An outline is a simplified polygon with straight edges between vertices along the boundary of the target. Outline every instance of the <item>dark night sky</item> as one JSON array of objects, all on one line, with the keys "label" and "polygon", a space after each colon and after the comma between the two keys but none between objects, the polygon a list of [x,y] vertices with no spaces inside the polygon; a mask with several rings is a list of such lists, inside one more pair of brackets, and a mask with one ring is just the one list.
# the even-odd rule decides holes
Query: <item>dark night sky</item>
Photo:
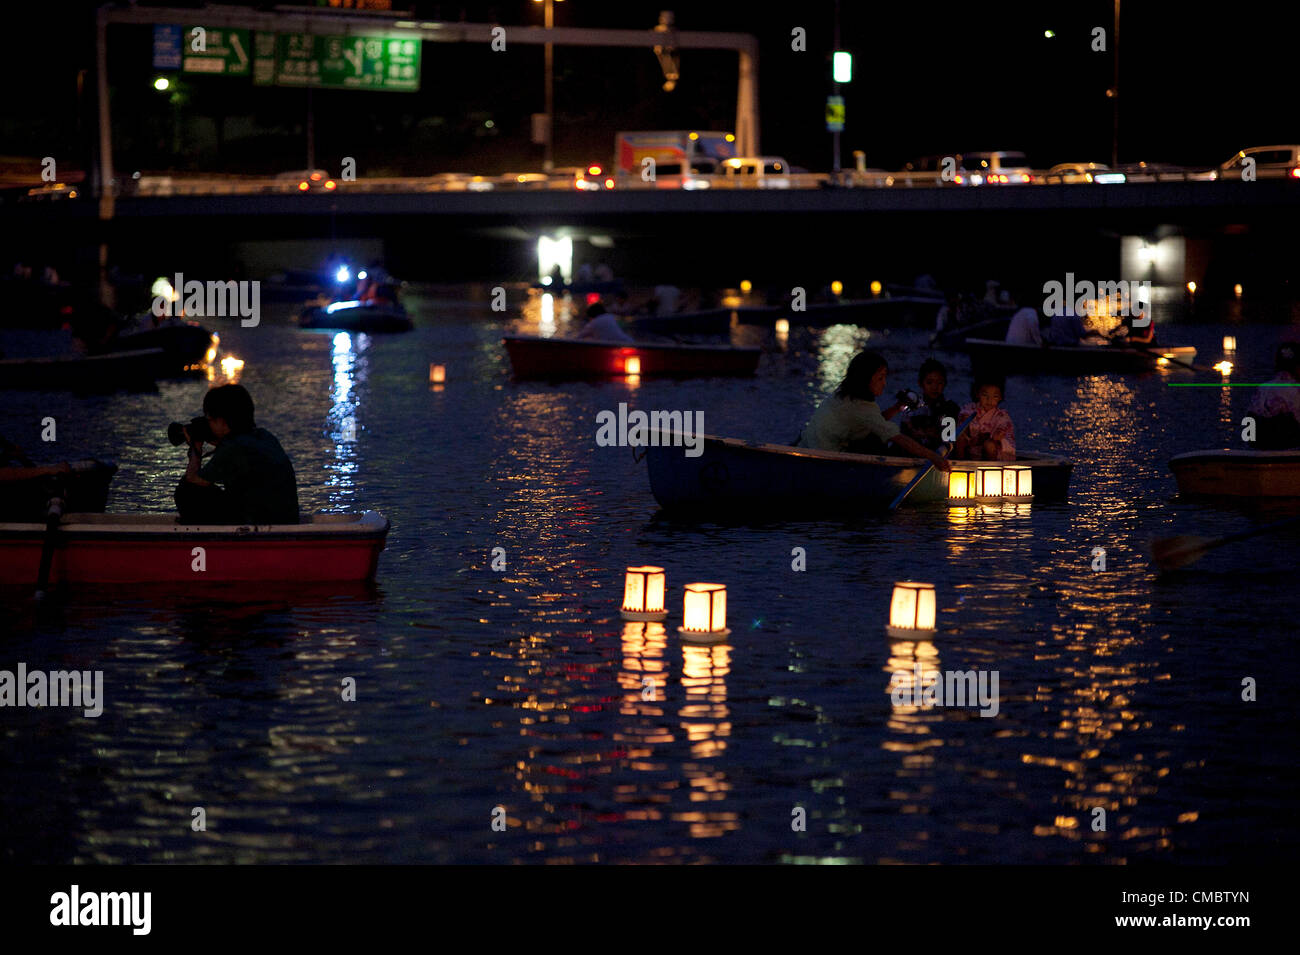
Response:
[{"label": "dark night sky", "polygon": [[[855,80],[843,90],[849,112],[842,153],[847,167],[854,149],[865,149],[869,165],[894,168],[913,155],[986,148],[1023,149],[1039,167],[1067,160],[1109,160],[1111,56],[1090,50],[1092,27],[1110,27],[1112,6],[1107,0],[1035,6],[1065,9],[1063,13],[1022,12],[1027,5],[985,8],[967,3],[876,3],[844,1],[841,44],[855,53]],[[1123,5],[1120,158],[1215,164],[1242,146],[1296,141],[1295,110],[1285,105],[1294,84],[1284,22],[1257,4],[1235,7],[1130,1]],[[492,172],[540,167],[540,149],[528,143],[528,113],[541,110],[541,48],[518,46],[504,55],[456,44],[424,44],[422,90],[417,94],[318,92],[319,156],[365,154],[371,170]],[[829,0],[781,3],[566,0],[556,6],[557,25],[651,28],[665,6],[675,10],[678,28],[751,32],[760,38],[761,146],[813,170],[829,169],[831,145],[821,119],[828,91],[833,5]],[[664,94],[659,66],[649,51],[557,50],[557,163],[608,159],[617,128],[733,127],[736,68],[733,54],[686,51],[678,90]],[[93,4],[56,1],[4,6],[9,35],[53,38],[68,54],[0,63],[0,79],[8,93],[0,129],[0,155],[84,155],[90,126],[76,127],[76,71],[91,65]],[[227,118],[225,151],[196,142],[176,167],[262,172],[298,165],[303,91],[254,89],[246,78],[192,78],[189,114]],[[115,134],[123,165],[168,169],[166,101],[150,90],[149,31],[117,29],[111,58],[115,97]],[[539,24],[541,4],[512,0],[505,2],[416,3],[420,18]],[[790,33],[798,25],[808,30],[808,52],[791,52]],[[240,138],[249,126],[240,116],[253,117],[258,133]],[[21,47],[34,52],[52,46],[47,39]],[[483,135],[483,118],[492,117],[497,133]]]}]

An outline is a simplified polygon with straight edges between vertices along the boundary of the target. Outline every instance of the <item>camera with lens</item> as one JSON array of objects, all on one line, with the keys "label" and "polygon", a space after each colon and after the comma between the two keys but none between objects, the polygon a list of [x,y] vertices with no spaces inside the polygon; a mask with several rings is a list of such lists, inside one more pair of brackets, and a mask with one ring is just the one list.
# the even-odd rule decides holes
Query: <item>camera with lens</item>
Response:
[{"label": "camera with lens", "polygon": [[897,393],[896,398],[897,403],[907,410],[914,410],[921,404],[921,400],[919,396],[913,392],[908,390],[902,390]]},{"label": "camera with lens", "polygon": [[181,422],[173,422],[168,425],[167,434],[169,441],[176,446],[188,443],[186,435],[188,429],[189,438],[196,442],[212,442],[214,438],[208,420],[205,416],[199,416],[192,419],[188,424]]}]

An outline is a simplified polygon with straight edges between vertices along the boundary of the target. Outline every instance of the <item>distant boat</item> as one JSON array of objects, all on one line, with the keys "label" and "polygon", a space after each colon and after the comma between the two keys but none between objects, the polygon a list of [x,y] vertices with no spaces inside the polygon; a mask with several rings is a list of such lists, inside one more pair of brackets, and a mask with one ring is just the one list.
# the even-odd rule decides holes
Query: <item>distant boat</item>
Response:
[{"label": "distant boat", "polygon": [[1149,350],[1113,345],[1067,346],[1011,344],[1007,342],[972,338],[967,340],[961,348],[970,354],[975,369],[1002,374],[1058,374],[1071,375],[1138,372],[1149,371],[1159,367],[1177,368],[1193,361],[1197,349],[1189,346],[1170,347],[1153,345]]},{"label": "distant boat", "polygon": [[632,375],[682,377],[745,376],[754,374],[761,354],[759,348],[688,344],[623,343],[581,339],[543,338],[535,336],[508,336],[503,339],[516,378],[549,380],[618,377]]},{"label": "distant boat", "polygon": [[1241,450],[1210,450],[1185,453],[1173,457],[1169,464],[1181,494],[1191,496],[1244,498],[1259,498],[1300,497],[1300,449],[1269,451]]},{"label": "distant boat", "polygon": [[64,489],[64,512],[102,512],[105,508],[110,484],[118,469],[117,464],[91,459],[68,462],[69,473],[53,478],[46,476],[16,480],[11,477],[16,468],[0,468],[0,521],[44,522],[49,498],[51,481],[57,481]]},{"label": "distant boat", "polygon": [[[758,522],[768,518],[850,514],[885,509],[928,464],[915,458],[830,452],[713,436],[702,436],[702,454],[690,458],[681,446],[663,445],[646,449],[651,491],[664,510],[744,517]],[[1035,503],[1065,501],[1073,462],[1050,455],[1022,451],[1015,463],[1031,467]],[[948,474],[933,468],[905,500],[912,505],[947,501]],[[983,462],[966,462],[976,468]]]},{"label": "distant boat", "polygon": [[69,355],[53,357],[0,359],[0,388],[38,390],[71,390],[81,392],[101,392],[122,389],[149,389],[160,378],[172,377],[178,373],[175,359],[161,347],[92,355]]},{"label": "distant boat", "polygon": [[[359,514],[315,514],[299,524],[253,526],[180,524],[175,516],[166,514],[65,514],[55,536],[50,582],[82,584],[134,584],[175,583],[193,587],[211,584],[285,582],[304,584],[354,582],[373,579],[390,523],[375,511]],[[47,531],[43,523],[0,523],[0,580],[15,582],[36,578]],[[204,550],[204,571],[197,574],[193,568],[196,548]]]},{"label": "distant boat", "polygon": [[412,330],[413,326],[405,308],[399,303],[365,303],[354,301],[347,301],[307,308],[299,315],[299,327],[311,329],[332,329],[361,332],[400,332]]},{"label": "distant boat", "polygon": [[137,331],[127,331],[111,339],[105,347],[106,353],[115,353],[155,348],[161,348],[172,362],[178,375],[189,367],[202,364],[208,357],[209,350],[217,346],[220,339],[198,323],[187,321],[171,321],[155,326],[146,323]]}]

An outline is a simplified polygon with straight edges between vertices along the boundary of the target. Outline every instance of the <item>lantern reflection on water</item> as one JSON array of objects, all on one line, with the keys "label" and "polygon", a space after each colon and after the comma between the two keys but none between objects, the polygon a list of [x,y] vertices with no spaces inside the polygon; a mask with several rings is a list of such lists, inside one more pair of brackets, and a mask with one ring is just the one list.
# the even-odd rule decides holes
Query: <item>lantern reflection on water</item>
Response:
[{"label": "lantern reflection on water", "polygon": [[662,620],[668,615],[665,606],[665,588],[666,576],[662,567],[651,566],[627,567],[625,581],[625,594],[621,614],[624,620],[643,621],[655,621]]},{"label": "lantern reflection on water", "polygon": [[706,583],[693,583],[685,586],[684,603],[684,624],[677,629],[682,636],[703,641],[712,641],[728,635],[730,631],[726,626],[726,585]]},{"label": "lantern reflection on water", "polygon": [[935,632],[936,616],[936,594],[934,584],[906,581],[895,583],[892,595],[887,633],[894,637],[911,637]]}]

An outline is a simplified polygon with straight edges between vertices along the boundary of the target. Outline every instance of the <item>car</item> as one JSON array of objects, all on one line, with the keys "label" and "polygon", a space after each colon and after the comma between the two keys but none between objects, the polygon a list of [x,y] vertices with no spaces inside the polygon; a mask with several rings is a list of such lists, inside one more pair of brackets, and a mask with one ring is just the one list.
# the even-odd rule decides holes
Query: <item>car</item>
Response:
[{"label": "car", "polygon": [[606,172],[600,164],[592,163],[584,167],[556,167],[550,174],[551,187],[563,189],[575,189],[581,191],[597,191],[614,188],[614,178]]},{"label": "car", "polygon": [[1300,146],[1292,145],[1252,147],[1241,150],[1228,160],[1221,164],[1218,170],[1218,179],[1241,178],[1245,159],[1255,159],[1255,178],[1281,178],[1300,179]]},{"label": "car", "polygon": [[1194,181],[1203,181],[1216,179],[1219,171],[1193,169],[1170,163],[1141,161],[1140,162],[1117,165],[1113,171],[1125,174],[1125,182]]},{"label": "car", "polygon": [[1125,182],[1124,173],[1111,171],[1107,165],[1093,162],[1086,163],[1063,163],[1055,165],[1043,176],[1042,181],[1050,184],[1067,183],[1089,183],[1108,184]]},{"label": "car", "polygon": [[75,187],[63,182],[48,182],[41,185],[27,189],[25,195],[20,197],[20,201],[37,201],[78,197],[78,191]]},{"label": "car", "polygon": [[337,182],[325,170],[319,169],[298,170],[281,173],[275,177],[277,181],[290,181],[297,180],[297,190],[303,193],[320,191],[331,192],[337,190]]},{"label": "car", "polygon": [[507,173],[497,177],[497,183],[504,186],[522,189],[545,189],[550,178],[544,173]]},{"label": "car", "polygon": [[773,156],[762,156],[758,157],[737,157],[724,160],[714,178],[722,179],[719,185],[735,187],[764,188],[790,188],[791,184],[789,163],[783,157]]},{"label": "car", "polygon": [[993,151],[989,152],[970,152],[956,156],[958,169],[953,182],[957,185],[977,185],[1024,184],[1033,182],[1034,176],[1024,153],[1016,151]]}]

